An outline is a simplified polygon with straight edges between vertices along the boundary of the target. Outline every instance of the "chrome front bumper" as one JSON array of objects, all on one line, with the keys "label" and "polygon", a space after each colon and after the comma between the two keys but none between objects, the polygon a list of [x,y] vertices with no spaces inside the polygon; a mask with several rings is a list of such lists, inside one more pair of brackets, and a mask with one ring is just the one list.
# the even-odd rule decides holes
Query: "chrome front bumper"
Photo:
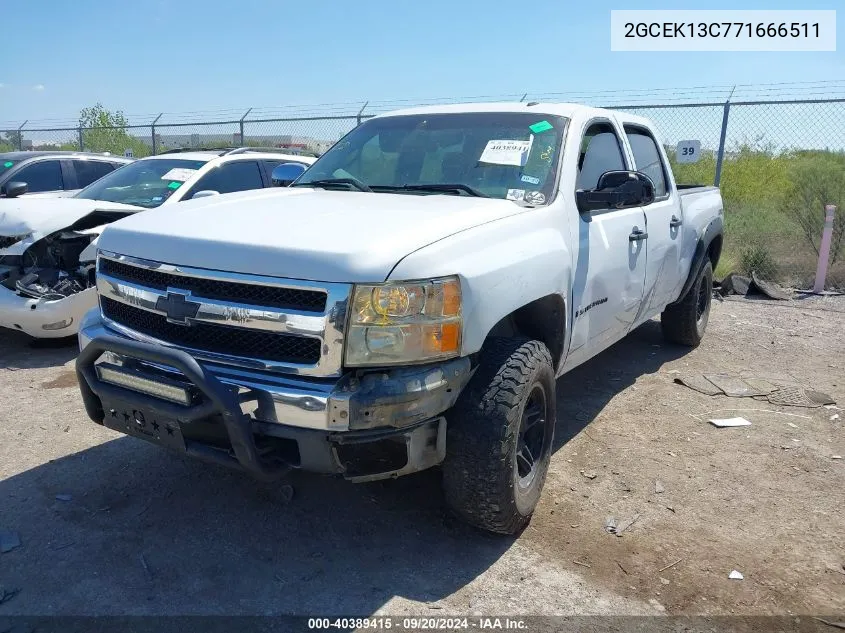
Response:
[{"label": "chrome front bumper", "polygon": [[[260,423],[336,432],[378,429],[403,429],[437,417],[452,406],[473,373],[469,358],[460,358],[440,363],[353,374],[349,373],[333,378],[316,378],[245,369],[199,360],[200,366],[237,395],[242,412]],[[79,333],[80,350],[84,350],[94,338],[115,337],[132,340],[105,326],[97,310],[93,310],[84,317]],[[110,354],[110,362],[120,364],[135,362],[152,370],[179,376],[179,371],[162,364],[124,358],[117,354]]]}]

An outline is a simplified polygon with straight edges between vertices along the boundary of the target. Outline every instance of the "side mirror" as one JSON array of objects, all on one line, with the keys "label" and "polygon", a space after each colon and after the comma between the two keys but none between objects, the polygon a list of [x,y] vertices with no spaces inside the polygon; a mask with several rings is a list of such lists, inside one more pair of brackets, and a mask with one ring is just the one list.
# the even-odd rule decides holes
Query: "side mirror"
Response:
[{"label": "side mirror", "polygon": [[271,177],[273,186],[288,186],[298,178],[306,171],[307,167],[300,163],[282,163],[273,169]]},{"label": "side mirror", "polygon": [[201,190],[192,195],[190,199],[195,199],[214,196],[220,195],[219,191],[211,190]]},{"label": "side mirror", "polygon": [[14,198],[26,194],[28,190],[28,186],[26,182],[12,181],[3,186],[0,192],[8,198]]},{"label": "side mirror", "polygon": [[653,181],[646,175],[640,172],[619,170],[605,172],[601,175],[594,190],[576,190],[576,201],[579,212],[586,213],[603,209],[621,209],[651,204],[655,198],[655,187]]}]

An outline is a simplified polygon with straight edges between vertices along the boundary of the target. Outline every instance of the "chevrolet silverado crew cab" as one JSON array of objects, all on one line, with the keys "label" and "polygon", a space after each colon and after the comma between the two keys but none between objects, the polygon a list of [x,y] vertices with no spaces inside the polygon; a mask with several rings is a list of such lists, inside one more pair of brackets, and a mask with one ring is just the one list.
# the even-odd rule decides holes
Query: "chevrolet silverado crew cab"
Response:
[{"label": "chevrolet silverado crew cab", "polygon": [[140,159],[124,166],[98,179],[70,198],[36,199],[36,195],[0,201],[0,326],[20,331],[36,338],[58,338],[76,335],[81,316],[97,303],[94,285],[94,263],[97,237],[104,225],[144,210],[161,207],[171,211],[175,204],[186,200],[289,183],[273,182],[272,169],[282,163],[294,161],[304,169],[316,160],[312,157],[248,148],[234,148],[226,150],[179,150]]},{"label": "chevrolet silverado crew cab", "polygon": [[[96,281],[100,307],[84,316],[76,368],[87,413],[97,423],[201,459],[240,468],[268,480],[295,468],[362,481],[403,475],[439,465],[447,504],[463,519],[492,532],[515,533],[527,524],[539,499],[551,457],[556,420],[556,378],[605,349],[657,314],[668,341],[695,347],[708,325],[713,271],[722,247],[723,208],[718,188],[677,186],[655,127],[643,117],[569,104],[506,103],[426,107],[377,116],[348,133],[288,187],[183,203],[177,213],[159,209],[107,226],[98,244]],[[302,169],[282,164],[274,171],[281,180]]]}]

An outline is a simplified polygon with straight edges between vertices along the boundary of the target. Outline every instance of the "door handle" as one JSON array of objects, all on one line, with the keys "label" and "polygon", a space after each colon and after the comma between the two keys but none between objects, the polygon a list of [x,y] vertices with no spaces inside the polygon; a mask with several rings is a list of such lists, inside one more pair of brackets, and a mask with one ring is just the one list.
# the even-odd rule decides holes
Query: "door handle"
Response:
[{"label": "door handle", "polygon": [[629,236],[629,242],[641,241],[648,238],[648,233],[642,230],[635,228]]},{"label": "door handle", "polygon": [[683,221],[673,214],[670,221],[670,227],[672,228],[676,228],[682,225]]}]

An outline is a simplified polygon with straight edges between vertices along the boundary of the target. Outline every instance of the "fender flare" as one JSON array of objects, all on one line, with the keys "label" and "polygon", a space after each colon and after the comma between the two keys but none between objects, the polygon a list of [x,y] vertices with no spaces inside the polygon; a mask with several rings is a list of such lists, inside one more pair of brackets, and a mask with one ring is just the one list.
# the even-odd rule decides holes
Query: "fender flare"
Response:
[{"label": "fender flare", "polygon": [[714,239],[715,239],[723,234],[723,218],[719,216],[710,221],[697,243],[689,274],[677,300],[668,305],[676,305],[684,299],[706,263],[708,251]]}]

